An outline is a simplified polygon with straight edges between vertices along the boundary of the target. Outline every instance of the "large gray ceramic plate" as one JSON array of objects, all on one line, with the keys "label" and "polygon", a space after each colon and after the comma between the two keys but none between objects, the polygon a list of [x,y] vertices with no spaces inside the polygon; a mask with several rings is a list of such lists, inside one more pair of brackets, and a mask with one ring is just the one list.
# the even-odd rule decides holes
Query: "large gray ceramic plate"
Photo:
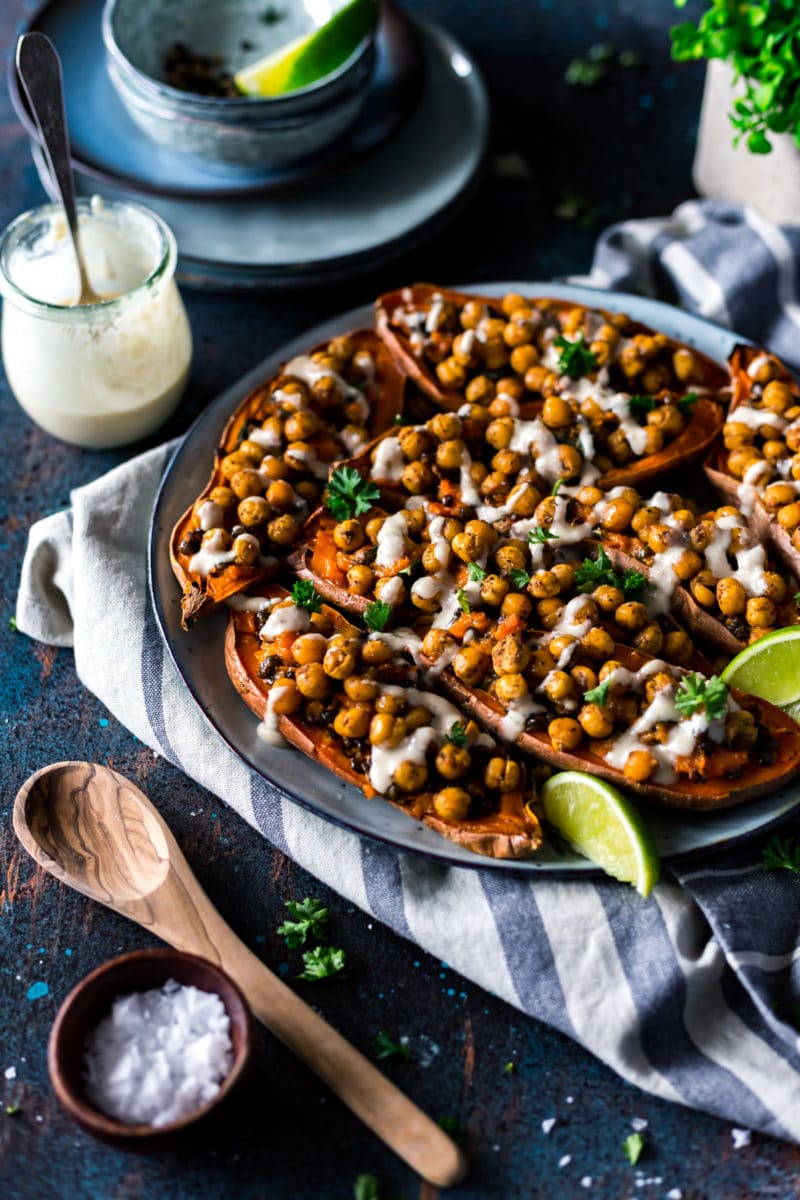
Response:
[{"label": "large gray ceramic plate", "polygon": [[[424,62],[422,90],[416,106],[396,133],[369,153],[341,164],[337,169],[281,191],[258,196],[227,199],[177,198],[94,177],[77,166],[75,173],[79,194],[138,200],[157,212],[173,230],[178,244],[180,281],[192,286],[218,288],[288,288],[335,281],[377,266],[431,235],[455,214],[477,179],[486,149],[489,112],[486,91],[475,63],[448,32],[420,17],[408,18],[419,33]],[[40,148],[33,142],[32,155],[43,186],[52,194],[52,187]]]},{"label": "large gray ceramic plate", "polygon": [[[206,484],[214,452],[227,419],[244,396],[289,357],[336,334],[372,323],[373,308],[363,307],[326,322],[284,346],[212,403],[195,423],[178,448],[166,472],[154,509],[150,542],[151,595],[156,617],[172,660],[208,723],[246,765],[283,789],[299,803],[335,823],[382,842],[455,865],[535,873],[584,873],[596,870],[585,858],[558,856],[546,847],[536,858],[521,863],[487,859],[456,846],[380,799],[367,800],[360,791],[339,781],[323,767],[290,748],[282,749],[267,745],[256,736],[257,720],[239,699],[227,677],[223,659],[224,613],[216,614],[187,634],[180,629],[179,589],[169,565],[169,539],[172,526]],[[651,811],[648,819],[663,859],[679,859],[741,840],[785,816],[800,800],[797,787],[792,787],[737,808],[702,815]],[[583,287],[531,282],[480,284],[474,290],[498,295],[510,290],[530,295],[547,295],[620,311],[692,345],[719,361],[725,359],[737,339],[728,331],[657,301]]]}]

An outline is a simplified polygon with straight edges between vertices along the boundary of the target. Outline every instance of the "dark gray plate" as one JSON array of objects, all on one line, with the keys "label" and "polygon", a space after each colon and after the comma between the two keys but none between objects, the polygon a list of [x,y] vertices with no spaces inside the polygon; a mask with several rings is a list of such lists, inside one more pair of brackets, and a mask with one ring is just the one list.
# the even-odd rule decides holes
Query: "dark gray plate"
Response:
[{"label": "dark gray plate", "polygon": [[[208,723],[246,765],[285,790],[293,799],[327,819],[367,837],[453,865],[528,872],[584,874],[595,870],[591,863],[577,856],[562,857],[546,847],[535,859],[520,863],[486,859],[456,846],[379,799],[367,800],[360,791],[337,780],[329,771],[294,750],[267,746],[256,734],[257,720],[239,699],[227,677],[223,659],[224,613],[216,614],[188,634],[180,629],[179,589],[169,565],[169,542],[172,526],[206,484],[216,445],[228,417],[244,396],[289,357],[336,334],[371,323],[374,315],[370,305],[336,317],[301,336],[271,355],[207,408],[181,442],[165,474],[152,517],[149,570],[154,611],[171,658]],[[663,859],[678,859],[732,843],[759,831],[789,813],[800,800],[797,788],[793,786],[737,808],[702,815],[652,811],[647,819]],[[510,290],[532,295],[547,295],[622,311],[723,361],[737,339],[731,332],[659,302],[625,294],[549,283],[514,282],[476,285],[483,294],[501,294]]]}]

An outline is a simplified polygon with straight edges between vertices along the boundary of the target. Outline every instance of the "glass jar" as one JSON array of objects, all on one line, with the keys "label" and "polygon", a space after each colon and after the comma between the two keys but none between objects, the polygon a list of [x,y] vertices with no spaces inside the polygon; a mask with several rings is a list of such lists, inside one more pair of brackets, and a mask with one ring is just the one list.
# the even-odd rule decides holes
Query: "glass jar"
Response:
[{"label": "glass jar", "polygon": [[177,254],[174,236],[161,219],[140,205],[94,198],[78,200],[80,239],[90,285],[104,300],[93,305],[77,305],[80,290],[77,266],[62,207],[49,204],[21,215],[7,228],[0,242],[0,290],[4,299],[2,318],[2,357],[9,385],[20,405],[39,426],[60,439],[92,450],[124,445],[150,434],[171,415],[184,389],[191,361],[192,341],[188,319],[174,279]]}]

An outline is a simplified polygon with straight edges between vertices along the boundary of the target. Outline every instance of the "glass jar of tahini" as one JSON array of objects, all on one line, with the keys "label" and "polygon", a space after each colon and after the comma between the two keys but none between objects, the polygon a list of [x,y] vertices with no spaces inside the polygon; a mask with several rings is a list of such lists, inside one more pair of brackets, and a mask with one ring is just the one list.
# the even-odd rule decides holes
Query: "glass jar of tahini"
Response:
[{"label": "glass jar of tahini", "polygon": [[80,241],[90,283],[101,302],[80,306],[79,275],[62,208],[48,204],[20,216],[7,228],[0,242],[0,291],[3,297],[2,358],[10,388],[25,412],[46,431],[60,439],[92,450],[131,444],[157,429],[173,412],[184,389],[191,361],[192,339],[187,316],[174,278],[177,256],[174,235],[160,218],[140,205],[94,198],[78,200]]}]

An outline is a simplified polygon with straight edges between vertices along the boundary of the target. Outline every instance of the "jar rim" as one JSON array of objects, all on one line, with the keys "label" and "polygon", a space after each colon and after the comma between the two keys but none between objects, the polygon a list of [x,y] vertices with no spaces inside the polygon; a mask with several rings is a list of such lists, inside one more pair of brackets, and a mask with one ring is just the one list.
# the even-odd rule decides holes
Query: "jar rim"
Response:
[{"label": "jar rim", "polygon": [[81,197],[76,200],[78,214],[101,219],[103,211],[134,212],[154,227],[160,239],[158,261],[141,283],[117,296],[86,305],[65,305],[43,300],[28,293],[14,281],[8,268],[8,249],[27,227],[44,218],[65,217],[62,205],[55,202],[44,204],[22,213],[9,224],[0,236],[0,291],[4,299],[29,312],[55,320],[75,321],[81,313],[87,319],[102,313],[111,313],[122,304],[153,287],[160,280],[173,274],[177,261],[177,247],[174,235],[164,220],[150,209],[135,202],[102,198],[102,209],[98,212],[93,211],[94,197]]}]

